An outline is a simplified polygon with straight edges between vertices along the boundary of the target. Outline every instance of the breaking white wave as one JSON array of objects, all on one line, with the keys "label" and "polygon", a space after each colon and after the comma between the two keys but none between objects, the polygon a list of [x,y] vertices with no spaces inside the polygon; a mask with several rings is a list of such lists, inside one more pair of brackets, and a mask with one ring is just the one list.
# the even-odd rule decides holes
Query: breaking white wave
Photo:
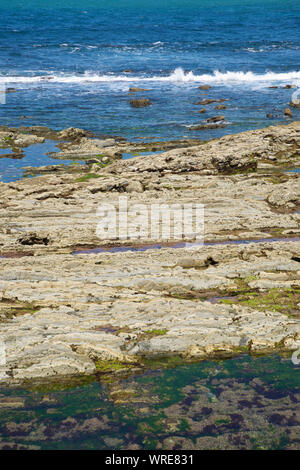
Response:
[{"label": "breaking white wave", "polygon": [[109,74],[101,75],[96,73],[88,72],[81,75],[64,74],[40,76],[0,76],[0,84],[16,84],[21,83],[25,84],[36,83],[64,83],[68,84],[95,83],[128,82],[130,83],[139,82],[162,82],[185,83],[190,83],[194,82],[225,85],[252,84],[264,84],[288,82],[300,86],[300,71],[296,71],[283,73],[267,72],[263,74],[256,74],[252,72],[232,72],[228,71],[224,73],[216,70],[213,74],[209,74],[195,75],[192,71],[186,72],[181,68],[177,68],[168,76],[133,76],[130,74],[119,75]]}]

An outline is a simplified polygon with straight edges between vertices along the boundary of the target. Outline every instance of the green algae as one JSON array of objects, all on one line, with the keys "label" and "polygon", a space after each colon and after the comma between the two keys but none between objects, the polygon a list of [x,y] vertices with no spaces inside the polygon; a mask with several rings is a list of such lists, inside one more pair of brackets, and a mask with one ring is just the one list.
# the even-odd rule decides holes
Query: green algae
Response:
[{"label": "green algae", "polygon": [[23,382],[22,386],[25,390],[36,393],[41,394],[56,392],[61,391],[72,390],[77,387],[81,387],[86,385],[95,381],[95,375],[83,375],[85,376],[63,377],[56,379],[53,378],[35,381],[27,380]]},{"label": "green algae", "polygon": [[298,315],[300,314],[298,305],[300,301],[300,289],[286,288],[273,288],[265,292],[244,292],[239,295],[237,299],[220,299],[219,302],[226,304],[237,304],[263,311],[272,311],[286,314],[287,315]]},{"label": "green algae", "polygon": [[103,175],[101,175],[93,173],[88,173],[84,175],[78,178],[77,178],[76,182],[85,182],[91,180],[89,179],[99,178]]},{"label": "green algae", "polygon": [[152,335],[157,336],[164,335],[168,332],[167,331],[166,329],[154,329],[152,330],[147,330],[145,333],[149,334],[147,335]]},{"label": "green algae", "polygon": [[97,360],[95,363],[96,368],[98,372],[105,373],[114,372],[122,370],[127,370],[133,367],[133,364],[128,363],[124,363],[118,360]]},{"label": "green algae", "polygon": [[187,361],[183,359],[180,355],[175,355],[171,356],[163,356],[148,358],[143,358],[142,361],[143,365],[148,369],[167,369],[176,367],[183,364],[187,362]]},{"label": "green algae", "polygon": [[288,443],[288,439],[286,434],[278,431],[274,426],[269,426],[267,431],[255,431],[250,434],[250,438],[253,446],[253,450],[266,450],[270,449],[277,450],[282,448]]},{"label": "green algae", "polygon": [[[294,442],[285,434],[285,427],[268,422],[269,416],[262,405],[259,409],[259,419],[255,420],[255,413],[253,409],[253,425],[239,421],[243,426],[235,425],[235,419],[232,415],[232,400],[236,393],[236,386],[240,384],[242,393],[236,400],[248,400],[246,405],[240,404],[235,413],[238,418],[251,407],[256,405],[256,401],[259,397],[275,404],[274,410],[280,410],[283,402],[299,389],[299,368],[295,367],[288,356],[282,358],[277,355],[256,358],[245,354],[236,358],[223,361],[206,361],[190,364],[181,364],[168,369],[157,369],[123,379],[118,379],[117,384],[126,401],[126,391],[134,390],[134,397],[138,396],[140,403],[132,402],[125,403],[116,403],[108,398],[112,387],[99,383],[94,376],[93,382],[70,389],[51,391],[46,394],[26,391],[24,409],[5,412],[0,409],[0,436],[4,441],[39,445],[42,449],[113,449],[126,449],[130,446],[134,445],[141,449],[154,449],[166,440],[174,442],[175,448],[189,448],[184,445],[196,444],[198,437],[210,437],[209,445],[211,449],[217,446],[217,439],[230,435],[237,443],[246,433],[250,449],[282,449]],[[25,393],[20,390],[6,390],[2,388],[0,393],[21,396]],[[218,398],[224,387],[230,395],[227,401]],[[15,424],[27,423],[19,435],[16,431]],[[288,407],[292,411],[297,409],[296,401],[289,401]],[[210,425],[205,425],[206,416],[211,416]],[[254,398],[254,387],[258,387]],[[176,447],[182,442],[184,447]],[[221,405],[222,413],[217,411]]]},{"label": "green algae", "polygon": [[2,299],[0,303],[0,313],[5,316],[4,317],[0,322],[9,319],[14,318],[12,317],[28,314],[33,314],[37,312],[41,309],[41,306],[37,306],[33,304],[29,303],[14,302],[9,300]]},{"label": "green algae", "polygon": [[168,330],[166,329],[154,329],[150,330],[147,330],[140,335],[139,337],[140,341],[142,339],[150,339],[157,336],[161,336],[166,335]]}]

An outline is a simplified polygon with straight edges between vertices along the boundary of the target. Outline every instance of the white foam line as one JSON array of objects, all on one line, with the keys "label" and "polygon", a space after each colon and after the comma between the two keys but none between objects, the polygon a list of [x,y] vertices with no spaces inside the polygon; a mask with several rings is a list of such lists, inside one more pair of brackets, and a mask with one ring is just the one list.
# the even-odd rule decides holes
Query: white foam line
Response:
[{"label": "white foam line", "polygon": [[37,76],[27,77],[29,76],[0,76],[0,84],[37,83],[63,83],[76,84],[93,82],[91,83],[133,82],[172,82],[177,83],[200,82],[222,84],[226,85],[259,83],[266,84],[276,82],[287,82],[300,85],[300,71],[296,71],[284,73],[267,72],[264,74],[255,74],[251,71],[247,72],[232,72],[228,71],[224,73],[215,70],[213,74],[194,75],[193,71],[185,72],[182,68],[178,68],[168,76],[157,76],[147,77],[123,75],[101,75],[87,72],[82,75],[59,75]]}]

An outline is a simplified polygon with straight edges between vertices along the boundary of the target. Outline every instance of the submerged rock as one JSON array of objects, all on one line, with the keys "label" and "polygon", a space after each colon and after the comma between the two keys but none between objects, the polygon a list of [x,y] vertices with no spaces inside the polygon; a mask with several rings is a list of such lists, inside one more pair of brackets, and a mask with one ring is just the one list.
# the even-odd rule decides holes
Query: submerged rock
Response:
[{"label": "submerged rock", "polygon": [[293,117],[293,114],[291,110],[289,109],[291,108],[286,108],[284,112],[285,116],[287,116],[291,118]]},{"label": "submerged rock", "polygon": [[215,116],[207,119],[207,122],[210,123],[210,122],[214,123],[222,121],[226,120],[224,119],[226,118],[222,115],[217,115],[219,116]]},{"label": "submerged rock", "polygon": [[148,91],[147,89],[135,87],[130,87],[129,90],[129,92],[137,92]]},{"label": "submerged rock", "polygon": [[225,125],[228,125],[223,122],[208,122],[206,123],[189,126],[189,130],[199,130],[212,129],[223,128],[227,126]]},{"label": "submerged rock", "polygon": [[152,104],[148,98],[144,99],[134,99],[130,100],[130,105],[133,107],[138,108],[150,106]]},{"label": "submerged rock", "polygon": [[204,99],[196,103],[198,105],[204,105],[211,104],[217,102],[223,102],[228,100],[226,99]]}]

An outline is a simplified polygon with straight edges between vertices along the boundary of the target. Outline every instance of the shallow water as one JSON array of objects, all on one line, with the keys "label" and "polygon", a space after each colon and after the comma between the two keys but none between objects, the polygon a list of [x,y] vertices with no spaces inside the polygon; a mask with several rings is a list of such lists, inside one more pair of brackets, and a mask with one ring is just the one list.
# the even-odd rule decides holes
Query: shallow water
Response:
[{"label": "shallow water", "polygon": [[[61,390],[54,390],[55,386],[41,385],[37,388],[31,383],[31,390],[0,388],[0,437],[3,441],[36,446],[42,449],[139,449],[172,448],[176,449],[209,448],[281,449],[291,447],[300,449],[299,367],[292,364],[290,356],[285,358],[277,356],[255,358],[246,355],[224,361],[207,361],[186,365],[176,365],[177,358],[173,358],[169,369],[161,369],[162,361],[155,364],[158,368],[124,378],[101,383],[100,379],[90,378],[90,382],[80,386],[61,386]],[[7,398],[20,404],[19,408],[4,409],[3,403]]]},{"label": "shallow water", "polygon": [[[37,167],[49,165],[66,164],[73,164],[72,160],[58,160],[46,154],[59,151],[56,146],[56,142],[47,139],[44,143],[39,144],[35,144],[23,149],[24,157],[16,159],[14,158],[0,158],[0,182],[12,182],[23,178],[24,174],[24,167],[28,166]],[[8,154],[12,152],[8,149],[1,149],[1,154]]]},{"label": "shallow water", "polygon": [[152,152],[152,151],[150,152],[139,152],[133,153],[135,152],[127,153],[123,153],[122,158],[124,160],[130,159],[133,158],[145,156],[152,155],[158,155],[162,153],[162,151],[156,151]]},{"label": "shallow water", "polygon": [[109,247],[111,246],[102,246],[94,248],[77,250],[72,253],[73,255],[82,254],[92,254],[106,252],[125,252],[130,251],[134,252],[141,251],[145,251],[153,249],[172,248],[186,248],[191,249],[203,246],[228,245],[244,245],[252,243],[273,242],[300,242],[300,237],[288,238],[271,238],[250,239],[232,240],[212,242],[205,242],[204,244],[183,242],[171,243],[157,243],[145,245],[139,245],[131,246],[127,245],[117,246]]}]

